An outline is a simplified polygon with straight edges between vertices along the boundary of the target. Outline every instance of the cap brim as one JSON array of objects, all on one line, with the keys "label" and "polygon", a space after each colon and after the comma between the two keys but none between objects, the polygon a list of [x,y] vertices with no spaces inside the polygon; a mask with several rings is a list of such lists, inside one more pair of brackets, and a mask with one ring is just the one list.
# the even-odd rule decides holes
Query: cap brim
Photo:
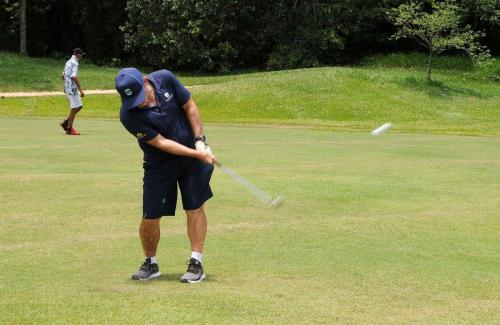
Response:
[{"label": "cap brim", "polygon": [[133,108],[145,101],[145,88],[143,85],[143,87],[139,93],[138,92],[137,96],[129,98],[125,98],[125,100],[122,96],[122,108],[127,109]]}]

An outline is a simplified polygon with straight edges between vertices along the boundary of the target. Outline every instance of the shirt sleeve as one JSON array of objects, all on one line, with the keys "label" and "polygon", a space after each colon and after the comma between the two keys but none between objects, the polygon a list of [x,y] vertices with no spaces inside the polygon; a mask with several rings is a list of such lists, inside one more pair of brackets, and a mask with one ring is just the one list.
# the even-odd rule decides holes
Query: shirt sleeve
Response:
[{"label": "shirt sleeve", "polygon": [[71,67],[71,73],[70,77],[72,78],[77,76],[78,72],[78,65],[77,63],[73,63]]},{"label": "shirt sleeve", "polygon": [[163,76],[165,82],[167,82],[174,91],[175,94],[174,94],[178,104],[182,106],[188,101],[191,96],[191,93],[187,89],[177,78],[173,73],[167,70],[162,70],[162,78]]},{"label": "shirt sleeve", "polygon": [[130,133],[140,141],[145,142],[149,141],[155,138],[159,133],[159,132],[147,124],[142,121],[139,116],[133,116],[136,114],[131,113],[123,115],[121,115],[120,120],[127,131]]}]

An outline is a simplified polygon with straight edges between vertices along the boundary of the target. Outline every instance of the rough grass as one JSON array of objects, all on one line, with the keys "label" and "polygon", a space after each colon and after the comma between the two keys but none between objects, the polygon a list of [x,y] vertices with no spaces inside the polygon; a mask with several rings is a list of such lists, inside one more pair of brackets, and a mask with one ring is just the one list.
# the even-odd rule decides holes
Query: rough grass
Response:
[{"label": "rough grass", "polygon": [[[0,86],[0,92],[33,91],[62,91],[63,87],[62,82],[60,77],[66,60],[42,58],[34,58],[22,56],[18,54],[0,51]],[[80,63],[79,70],[79,78],[84,89],[114,89],[114,78],[120,68],[104,67],[86,63],[85,59]],[[211,76],[201,76],[184,73],[180,73],[182,80],[186,85],[207,84],[241,78],[241,75]],[[151,69],[143,68],[139,68],[145,73],[151,72]]]},{"label": "rough grass", "polygon": [[128,279],[139,265],[142,257],[137,231],[141,206],[141,155],[134,140],[116,120],[81,119],[79,123],[82,137],[64,136],[53,118],[0,118],[0,123],[0,260],[0,323],[66,324],[71,323],[182,323],[186,322],[240,324],[271,323],[279,324],[320,323],[445,323],[496,324],[500,310],[499,250],[500,240],[500,189],[495,181],[500,178],[500,144],[497,138],[410,134],[391,132],[375,139],[366,133],[288,128],[252,127],[207,124],[206,131],[213,149],[222,162],[273,195],[282,194],[288,198],[279,211],[266,209],[250,194],[217,169],[211,182],[216,196],[207,203],[209,229],[204,260],[208,277],[206,283],[190,286],[177,281],[190,254],[183,214],[163,220],[159,259],[163,274],[158,280],[139,284]]},{"label": "rough grass", "polygon": [[[377,59],[378,65],[365,65],[358,67],[330,67],[284,71],[252,73],[235,76],[213,77],[209,80],[202,76],[195,81],[200,84],[192,86],[191,91],[201,110],[205,121],[223,123],[282,124],[354,130],[367,130],[389,121],[393,123],[395,130],[411,132],[426,132],[497,136],[500,131],[500,83],[485,79],[466,76],[467,72],[460,73],[454,70],[436,69],[436,81],[429,83],[425,80],[424,73],[414,66],[388,66],[383,59]],[[67,100],[62,97],[0,98],[0,116],[63,116],[67,114]],[[116,118],[120,104],[118,95],[89,95],[83,99],[85,108],[81,117]]]}]

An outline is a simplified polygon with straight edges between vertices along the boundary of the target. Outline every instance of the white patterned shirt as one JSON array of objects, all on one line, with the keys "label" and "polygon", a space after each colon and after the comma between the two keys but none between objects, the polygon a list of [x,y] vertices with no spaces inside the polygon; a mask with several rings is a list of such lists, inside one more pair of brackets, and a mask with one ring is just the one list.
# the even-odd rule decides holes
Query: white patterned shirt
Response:
[{"label": "white patterned shirt", "polygon": [[66,62],[63,73],[64,77],[64,92],[70,95],[74,95],[77,94],[77,88],[78,90],[76,83],[72,78],[77,76],[79,63],[75,55],[74,55]]}]

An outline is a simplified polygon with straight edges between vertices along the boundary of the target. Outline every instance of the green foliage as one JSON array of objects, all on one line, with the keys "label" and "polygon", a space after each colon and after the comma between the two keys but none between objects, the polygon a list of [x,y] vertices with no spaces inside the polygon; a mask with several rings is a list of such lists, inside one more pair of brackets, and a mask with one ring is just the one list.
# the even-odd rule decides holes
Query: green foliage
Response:
[{"label": "green foliage", "polygon": [[19,47],[19,1],[0,1],[0,49],[8,50],[13,51],[18,51]]},{"label": "green foliage", "polygon": [[337,62],[338,58],[344,48],[345,40],[338,33],[335,27],[334,10],[333,5],[307,1],[288,1],[275,2],[270,9],[269,14],[265,16],[265,33],[270,36],[273,41],[273,47],[266,64],[267,68],[274,69],[283,69],[301,67],[313,67]]},{"label": "green foliage", "polygon": [[127,3],[128,20],[122,28],[125,34],[126,49],[131,53],[137,53],[145,64],[157,67],[173,67],[184,70],[225,72],[238,67],[265,67],[271,69],[281,69],[301,67],[311,67],[351,61],[365,52],[367,46],[380,48],[389,36],[384,9],[390,4],[381,4],[376,1],[349,0],[334,3],[330,1],[256,1],[252,0],[210,1],[146,1],[132,0]]},{"label": "green foliage", "polygon": [[378,53],[391,50],[388,40],[394,29],[393,25],[388,21],[386,13],[388,9],[398,5],[406,0],[344,0],[340,1],[325,1],[330,8],[330,18],[333,28],[336,32],[344,41],[344,45],[343,50],[338,53],[337,62],[343,63],[348,62],[355,62],[364,56],[375,52]]},{"label": "green foliage", "polygon": [[[71,1],[39,0],[37,1],[28,1],[27,22],[28,54],[35,56],[50,56],[54,58],[64,57],[71,53],[72,49],[78,46],[84,48],[90,60],[100,64],[107,64],[114,57],[122,56],[123,36],[118,27],[125,18],[125,4],[123,0],[94,1],[77,0]],[[0,50],[18,50],[19,28],[19,18],[17,1],[2,1],[0,3],[0,17],[3,17],[4,13],[1,7],[4,6],[5,10],[10,13],[9,19],[0,21],[0,40],[5,39],[5,42],[0,42]]]},{"label": "green foliage", "polygon": [[[88,60],[100,65],[122,66],[131,65],[158,67],[195,72],[206,71],[226,72],[241,69],[280,69],[354,63],[367,54],[401,51],[414,51],[417,47],[405,41],[394,42],[388,38],[396,31],[385,12],[407,2],[406,0],[288,0],[273,1],[241,0],[150,0],[68,1],[40,0],[28,1],[27,20],[28,53],[33,56],[48,56],[54,58],[65,58],[71,49],[77,46],[83,47],[88,53]],[[500,0],[464,0],[456,3],[462,17],[462,26],[470,25],[470,31],[482,31],[481,44],[489,47],[494,54],[500,53]],[[0,5],[0,50],[18,51],[19,43],[18,0],[1,0]],[[480,48],[470,48],[471,53],[482,59]],[[428,8],[429,0],[419,1]]]},{"label": "green foliage", "polygon": [[495,53],[500,53],[500,0],[463,0],[458,3],[462,10],[465,22],[472,27],[473,30],[480,30],[485,31],[485,36],[482,40],[485,45]]},{"label": "green foliage", "polygon": [[264,7],[258,5],[258,1],[238,0],[228,0],[224,1],[214,0],[200,2],[195,0],[183,1],[170,0],[158,1],[148,1],[130,0],[127,6],[128,20],[122,28],[125,34],[125,48],[132,53],[139,53],[144,62],[155,67],[173,67],[193,71],[213,71],[226,72],[243,60],[248,63],[251,58],[258,53],[258,24],[254,24]]},{"label": "green foliage", "polygon": [[429,54],[428,69],[428,80],[431,79],[432,60],[433,56],[450,49],[455,49],[464,50],[472,59],[476,64],[481,65],[486,63],[490,57],[489,50],[478,42],[479,38],[485,34],[471,30],[469,26],[461,26],[462,18],[459,13],[459,9],[454,0],[447,0],[443,2],[431,1],[431,13],[424,11],[422,4],[412,1],[408,3],[400,5],[397,9],[391,11],[390,14],[398,31],[392,36],[394,39],[411,38],[415,39],[419,44],[427,49]]},{"label": "green foliage", "polygon": [[476,24],[480,22],[486,22],[496,26],[500,26],[500,1],[496,0],[462,0],[460,5],[470,16],[476,16],[480,19],[474,21]]},{"label": "green foliage", "polygon": [[[74,19],[78,22],[79,29],[75,32],[82,34],[79,38],[81,40],[91,62],[102,65],[118,66],[123,61],[117,57],[127,58],[123,54],[124,41],[122,31],[118,28],[126,18],[125,11],[125,0],[89,1],[81,0],[77,5],[77,1],[72,1]],[[74,39],[70,41],[76,43]]]}]

